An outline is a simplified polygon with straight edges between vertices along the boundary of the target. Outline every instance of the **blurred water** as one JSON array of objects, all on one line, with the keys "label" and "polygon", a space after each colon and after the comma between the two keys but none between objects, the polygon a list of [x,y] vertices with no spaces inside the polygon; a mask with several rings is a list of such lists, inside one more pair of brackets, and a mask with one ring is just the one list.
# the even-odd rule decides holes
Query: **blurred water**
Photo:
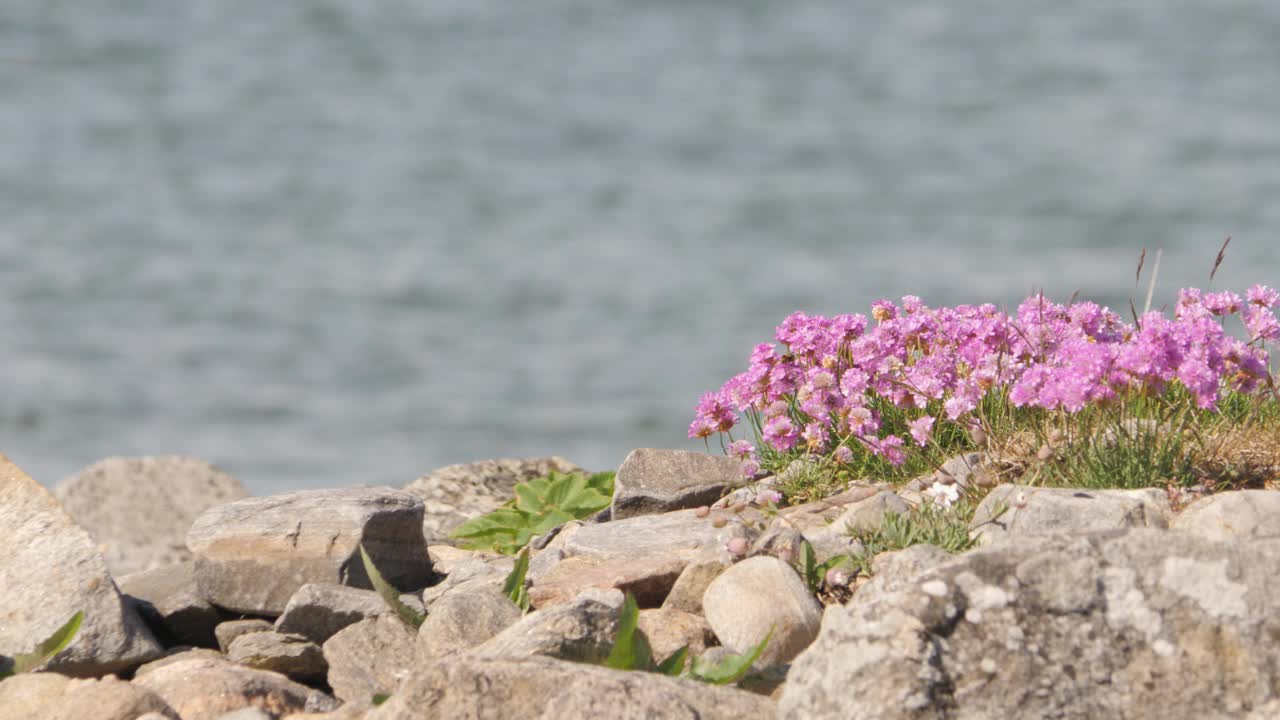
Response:
[{"label": "blurred water", "polygon": [[1013,304],[1033,288],[1125,304],[1139,248],[1164,248],[1158,303],[1183,284],[1203,284],[1222,238],[1234,237],[1216,287],[1280,282],[1280,93],[1280,4],[1260,2],[935,2],[582,0],[348,3],[331,0],[244,2],[5,0],[0,22],[0,449],[48,484],[107,454],[189,453],[213,459],[258,492],[364,483],[401,484],[441,464],[500,456],[559,453],[593,469],[615,468],[632,446],[693,447],[684,429],[698,395],[744,367],[747,354],[789,311],[864,311],[874,298],[916,293],[935,305],[985,300]]}]

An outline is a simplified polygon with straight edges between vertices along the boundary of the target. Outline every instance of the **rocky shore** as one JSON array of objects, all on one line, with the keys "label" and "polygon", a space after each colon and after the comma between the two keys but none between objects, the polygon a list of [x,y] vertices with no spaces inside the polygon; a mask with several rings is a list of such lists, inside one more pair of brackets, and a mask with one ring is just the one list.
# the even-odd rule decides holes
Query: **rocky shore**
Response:
[{"label": "rocky shore", "polygon": [[[776,510],[754,500],[770,481],[742,485],[736,460],[682,451],[640,449],[618,468],[611,508],[533,539],[527,576],[528,613],[502,591],[515,558],[453,547],[448,531],[509,501],[516,483],[577,466],[561,458],[490,461],[444,468],[398,488],[357,487],[252,497],[234,479],[198,459],[171,457],[104,460],[48,491],[0,456],[0,672],[80,611],[84,622],[70,645],[40,669],[0,680],[0,720],[39,718],[181,720],[511,718],[1150,718],[1280,718],[1280,491],[1243,490],[1197,498],[1176,510],[1164,490],[1078,490],[999,486],[982,502],[971,526],[979,547],[955,556],[926,544],[876,556],[870,579],[836,573],[819,597],[794,568],[806,542],[821,560],[858,549],[848,530],[869,527],[917,502],[929,476],[901,488],[862,483],[821,501]],[[744,652],[773,632],[751,672],[733,687],[599,665],[613,647],[626,592],[640,603],[638,626],[659,661],[683,646],[704,659]],[[424,621],[416,628],[402,620],[373,589],[360,558],[360,546]],[[954,458],[947,472],[962,484],[981,455]]]}]

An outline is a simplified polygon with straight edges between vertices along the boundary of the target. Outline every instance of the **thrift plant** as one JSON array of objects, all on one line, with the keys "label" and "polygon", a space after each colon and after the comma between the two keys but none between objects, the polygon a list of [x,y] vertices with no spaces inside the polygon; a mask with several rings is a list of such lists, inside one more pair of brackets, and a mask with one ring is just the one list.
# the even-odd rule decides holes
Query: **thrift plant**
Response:
[{"label": "thrift plant", "polygon": [[[747,370],[701,398],[689,429],[690,438],[719,438],[726,453],[740,460],[743,474],[779,473],[796,459],[816,460],[828,478],[847,479],[868,476],[901,481],[936,468],[946,456],[975,448],[1022,449],[1021,470],[1037,470],[1042,481],[1068,483],[1124,476],[1134,487],[1169,480],[1190,484],[1193,464],[1227,434],[1230,414],[1275,428],[1280,393],[1271,374],[1268,344],[1280,339],[1280,325],[1275,314],[1280,292],[1257,284],[1243,294],[1182,289],[1172,319],[1160,312],[1134,313],[1132,324],[1094,302],[1054,303],[1041,294],[1030,296],[1011,317],[990,304],[933,309],[909,294],[898,305],[883,299],[872,304],[871,315],[810,316],[797,311],[776,328],[776,341],[755,346]],[[745,418],[748,438],[734,438],[733,429]],[[1095,451],[1081,455],[1064,452],[1084,447]],[[804,487],[792,487],[790,493],[804,495]]]}]

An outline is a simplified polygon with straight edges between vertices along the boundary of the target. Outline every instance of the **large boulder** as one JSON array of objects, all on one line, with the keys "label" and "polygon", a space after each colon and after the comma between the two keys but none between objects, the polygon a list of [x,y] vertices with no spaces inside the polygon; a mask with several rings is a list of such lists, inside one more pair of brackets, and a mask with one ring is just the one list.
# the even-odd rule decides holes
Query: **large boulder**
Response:
[{"label": "large boulder", "polygon": [[1280,539],[1242,540],[1231,544],[1206,542],[1190,534],[1147,529],[1097,533],[1034,535],[967,553],[882,592],[860,592],[847,606],[827,608],[819,638],[793,664],[779,708],[783,717],[889,719],[1035,717],[1076,718],[1124,717],[1175,720],[1209,717],[1240,717],[1276,698],[1280,676]]},{"label": "large boulder", "polygon": [[176,658],[170,662],[144,666],[132,683],[157,694],[184,720],[216,720],[226,713],[253,707],[261,709],[273,718],[293,712],[333,710],[339,705],[333,698],[321,692],[295,682],[278,673],[244,667],[225,660],[200,656]]},{"label": "large boulder", "polygon": [[704,594],[702,604],[706,619],[721,644],[736,652],[746,652],[769,636],[769,641],[758,661],[761,666],[790,661],[810,644],[818,634],[823,612],[821,606],[792,567],[778,558],[767,556],[757,556],[745,560],[726,569],[712,581]]},{"label": "large boulder", "polygon": [[160,718],[175,720],[179,717],[159,695],[110,675],[101,679],[75,679],[54,673],[26,673],[9,677],[0,683],[0,720],[83,720],[88,717],[97,720],[133,720],[148,713],[153,713]]},{"label": "large boulder", "polygon": [[425,720],[439,718],[523,718],[549,720],[569,718],[609,718],[613,720],[772,720],[775,706],[766,698],[736,689],[669,677],[656,673],[633,671],[627,672],[549,658],[506,659],[454,656],[418,668],[390,699],[367,716],[367,720]]},{"label": "large boulder", "polygon": [[1173,514],[1167,495],[1163,490],[1151,488],[1132,490],[1096,490],[1072,488],[1045,488],[1006,484],[993,489],[980,503],[970,524],[971,534],[983,545],[1010,538],[1039,533],[1082,533],[1130,528],[1168,528]]},{"label": "large boulder", "polygon": [[680,450],[655,449],[641,448],[630,452],[617,472],[611,510],[612,520],[709,505],[734,488],[747,482],[740,472],[740,463],[732,458]]},{"label": "large boulder", "polygon": [[278,616],[285,608],[291,596],[306,583],[331,583],[371,589],[358,548],[363,545],[383,577],[402,591],[422,589],[434,577],[422,532],[423,505],[420,498],[388,488],[359,487],[347,489],[301,491],[271,496],[248,498],[214,507],[197,518],[186,538],[194,555],[196,580],[202,596],[216,606],[247,614]]},{"label": "large boulder", "polygon": [[57,486],[54,492],[70,516],[91,534],[102,550],[112,575],[119,576],[190,560],[190,554],[185,544],[185,536],[194,519],[209,508],[248,496],[247,491],[238,481],[204,460],[180,456],[108,458],[86,468]]},{"label": "large boulder", "polygon": [[69,647],[48,663],[46,667],[68,675],[95,676],[127,670],[160,655],[162,649],[131,603],[126,602],[110,576],[105,560],[88,534],[69,517],[52,494],[0,454],[0,589],[0,666],[8,665],[8,657],[31,651],[78,612],[83,612],[83,623]]},{"label": "large boulder", "polygon": [[448,536],[450,532],[471,518],[489,513],[514,498],[514,485],[547,475],[550,471],[569,472],[582,470],[577,465],[561,457],[543,457],[539,458],[488,460],[442,467],[405,485],[403,490],[422,499],[427,509],[422,525],[424,535],[430,543],[448,544],[453,542]]}]

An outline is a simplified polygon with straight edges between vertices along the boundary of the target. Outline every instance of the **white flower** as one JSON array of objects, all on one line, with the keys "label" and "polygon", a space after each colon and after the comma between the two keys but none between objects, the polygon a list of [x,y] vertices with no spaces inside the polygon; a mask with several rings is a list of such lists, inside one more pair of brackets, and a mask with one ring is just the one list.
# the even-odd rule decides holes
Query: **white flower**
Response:
[{"label": "white flower", "polygon": [[941,482],[934,482],[932,486],[925,490],[923,494],[932,498],[934,503],[943,507],[949,507],[959,500],[960,494],[959,486],[953,483],[949,484],[945,484]]}]

